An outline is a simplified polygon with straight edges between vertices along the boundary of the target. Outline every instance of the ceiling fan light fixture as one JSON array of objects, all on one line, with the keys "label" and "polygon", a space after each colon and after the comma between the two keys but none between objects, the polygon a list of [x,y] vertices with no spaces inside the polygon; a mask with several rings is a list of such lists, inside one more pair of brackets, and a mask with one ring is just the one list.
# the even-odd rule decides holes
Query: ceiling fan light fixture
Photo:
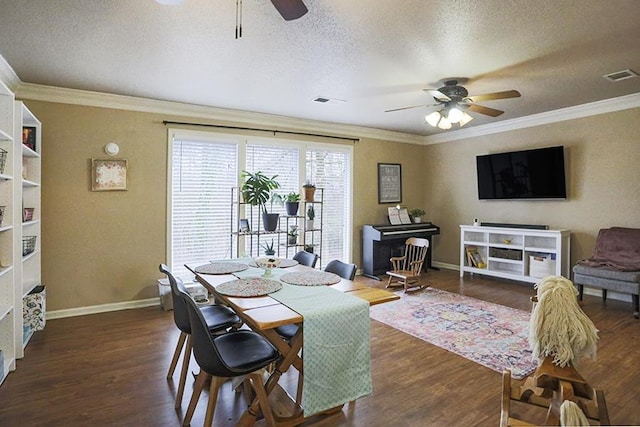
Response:
[{"label": "ceiling fan light fixture", "polygon": [[473,118],[472,116],[465,112],[462,112],[462,118],[459,122],[459,126],[461,127],[465,125],[470,122]]},{"label": "ceiling fan light fixture", "polygon": [[450,108],[448,113],[447,115],[447,119],[452,123],[458,123],[463,119],[464,115],[463,116],[464,113],[459,109],[455,107],[451,107],[453,108]]},{"label": "ceiling fan light fixture", "polygon": [[440,120],[441,116],[440,112],[436,111],[435,111],[426,116],[425,117],[425,121],[430,125],[434,127],[438,126],[437,125]]},{"label": "ceiling fan light fixture", "polygon": [[452,124],[447,118],[443,116],[439,122],[438,124],[438,128],[445,130],[451,129],[452,125]]}]

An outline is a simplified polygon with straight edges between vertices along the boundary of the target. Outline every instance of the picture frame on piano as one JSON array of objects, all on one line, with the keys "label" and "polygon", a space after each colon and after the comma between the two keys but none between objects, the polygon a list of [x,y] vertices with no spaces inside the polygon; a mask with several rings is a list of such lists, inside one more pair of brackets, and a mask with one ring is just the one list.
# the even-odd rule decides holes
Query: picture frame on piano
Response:
[{"label": "picture frame on piano", "polygon": [[401,168],[401,164],[393,163],[378,163],[378,204],[391,203],[400,203],[402,200],[402,189]]}]

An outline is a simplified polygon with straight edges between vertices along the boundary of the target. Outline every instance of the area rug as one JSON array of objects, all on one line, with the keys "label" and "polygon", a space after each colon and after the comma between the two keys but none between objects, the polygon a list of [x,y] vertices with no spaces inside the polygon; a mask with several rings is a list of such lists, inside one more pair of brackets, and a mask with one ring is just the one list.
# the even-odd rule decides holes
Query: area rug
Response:
[{"label": "area rug", "polygon": [[512,377],[516,379],[524,378],[536,369],[537,363],[533,361],[528,339],[529,312],[495,304],[433,288],[426,289],[408,294],[399,291],[400,300],[370,307],[370,317],[399,330],[501,373],[506,368],[510,369]]}]

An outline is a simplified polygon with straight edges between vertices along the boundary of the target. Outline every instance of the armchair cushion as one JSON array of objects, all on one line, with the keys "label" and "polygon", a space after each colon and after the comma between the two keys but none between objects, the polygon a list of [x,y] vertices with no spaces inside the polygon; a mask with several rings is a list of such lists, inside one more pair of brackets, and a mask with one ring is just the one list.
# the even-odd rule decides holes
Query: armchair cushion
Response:
[{"label": "armchair cushion", "polygon": [[606,229],[601,229],[598,234],[593,254],[591,258],[579,261],[573,268],[574,282],[579,291],[579,299],[582,299],[584,286],[602,289],[602,295],[605,300],[607,290],[622,293],[631,294],[634,308],[634,316],[638,319],[640,308],[640,229],[617,227]]},{"label": "armchair cushion", "polygon": [[614,270],[623,271],[640,271],[640,229],[617,227],[613,227],[608,229],[600,229],[592,257],[586,260],[579,261],[578,264],[584,265],[590,267],[602,267]]}]

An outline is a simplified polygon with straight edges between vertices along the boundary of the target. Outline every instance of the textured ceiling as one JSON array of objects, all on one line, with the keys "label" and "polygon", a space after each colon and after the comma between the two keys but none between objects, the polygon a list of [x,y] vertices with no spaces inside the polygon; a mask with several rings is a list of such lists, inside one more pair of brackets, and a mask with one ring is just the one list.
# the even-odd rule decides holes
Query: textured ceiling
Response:
[{"label": "textured ceiling", "polygon": [[[630,68],[640,73],[640,2],[636,0],[447,0],[304,0],[310,12],[298,20],[286,22],[268,0],[244,0],[241,38],[235,39],[236,0],[185,0],[181,6],[164,6],[153,0],[12,0],[0,0],[0,52],[23,82],[181,102],[356,125],[423,135],[443,132],[424,124],[424,115],[434,109],[427,107],[387,113],[383,110],[434,102],[422,88],[439,87],[445,78],[465,77],[470,95],[514,89],[522,93],[521,98],[485,102],[480,104],[506,111],[500,117],[492,118],[472,113],[475,118],[467,127],[475,126],[639,92],[640,78],[611,83],[601,75]],[[311,101],[318,95],[345,101],[322,104]]]}]

